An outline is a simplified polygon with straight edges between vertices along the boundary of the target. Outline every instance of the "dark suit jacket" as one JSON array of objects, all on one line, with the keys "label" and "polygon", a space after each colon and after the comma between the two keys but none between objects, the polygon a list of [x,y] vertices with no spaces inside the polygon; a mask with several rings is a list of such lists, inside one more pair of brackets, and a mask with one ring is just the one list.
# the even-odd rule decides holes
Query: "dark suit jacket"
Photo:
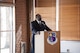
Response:
[{"label": "dark suit jacket", "polygon": [[36,20],[31,22],[31,26],[33,34],[34,34],[38,31],[45,31],[43,30],[51,31],[51,29],[46,25],[44,21],[41,21],[42,24],[40,26]]}]

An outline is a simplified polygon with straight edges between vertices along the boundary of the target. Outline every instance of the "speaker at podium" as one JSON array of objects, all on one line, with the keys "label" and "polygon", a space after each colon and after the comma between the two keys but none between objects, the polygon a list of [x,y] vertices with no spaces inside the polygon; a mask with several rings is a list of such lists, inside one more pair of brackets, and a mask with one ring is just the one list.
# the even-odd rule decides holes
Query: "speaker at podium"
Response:
[{"label": "speaker at podium", "polygon": [[35,53],[60,53],[60,32],[58,31],[40,31],[40,34],[35,35]]}]

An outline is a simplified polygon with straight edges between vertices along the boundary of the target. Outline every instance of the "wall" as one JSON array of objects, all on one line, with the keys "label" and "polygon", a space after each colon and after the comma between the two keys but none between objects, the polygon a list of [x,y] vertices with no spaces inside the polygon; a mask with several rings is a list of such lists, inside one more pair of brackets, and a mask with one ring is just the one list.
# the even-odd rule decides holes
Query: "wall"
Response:
[{"label": "wall", "polygon": [[13,3],[13,0],[0,0],[0,2],[7,3],[9,4],[10,2],[10,4]]},{"label": "wall", "polygon": [[61,53],[67,53],[67,49],[71,50],[70,51],[70,53],[80,53],[80,41],[61,41]]},{"label": "wall", "polygon": [[[28,11],[29,8],[28,7],[30,7],[28,5],[30,5],[28,3],[29,3],[28,0],[17,0],[15,1],[17,3],[15,4],[15,18],[16,18],[16,53],[21,53],[21,42],[26,42],[27,45],[27,47],[26,47],[26,53],[29,53],[29,46],[30,44],[29,44],[29,30],[28,30],[29,28],[28,27],[29,25],[28,24],[29,22],[28,21],[29,18],[28,18],[28,14],[29,12]],[[28,29],[27,29],[28,28]]]},{"label": "wall", "polygon": [[[67,53],[67,49],[69,49],[70,53],[80,53],[80,41],[74,41],[76,40],[80,40],[80,0],[59,0],[60,4],[60,9],[59,7],[60,11],[60,14],[59,19],[60,17],[59,27],[61,34],[61,38],[62,42],[61,40],[61,45],[59,46],[61,46],[60,50],[61,48],[61,53]],[[67,40],[69,41],[66,41]],[[72,40],[72,41],[71,42],[71,40]]]},{"label": "wall", "polygon": [[61,40],[80,40],[80,21],[79,23],[80,19],[80,15],[79,17],[80,13],[80,8],[79,10],[80,6],[79,8],[80,5],[79,0],[60,0],[60,9],[59,7],[60,11],[59,9],[60,13],[60,17],[59,20],[60,18],[59,22],[60,20],[59,25],[59,29],[61,32]]},{"label": "wall", "polygon": [[56,0],[36,0],[35,15],[36,14],[38,13],[41,14],[42,18],[50,28],[54,31],[56,30]]}]

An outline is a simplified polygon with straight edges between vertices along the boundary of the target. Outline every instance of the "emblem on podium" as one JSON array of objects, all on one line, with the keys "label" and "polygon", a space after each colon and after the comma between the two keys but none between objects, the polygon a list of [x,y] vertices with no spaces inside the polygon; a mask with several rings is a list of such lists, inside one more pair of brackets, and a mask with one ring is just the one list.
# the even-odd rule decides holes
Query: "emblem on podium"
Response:
[{"label": "emblem on podium", "polygon": [[51,45],[53,45],[57,43],[57,39],[56,34],[55,32],[49,32],[48,35],[49,33],[47,40],[47,42]]}]

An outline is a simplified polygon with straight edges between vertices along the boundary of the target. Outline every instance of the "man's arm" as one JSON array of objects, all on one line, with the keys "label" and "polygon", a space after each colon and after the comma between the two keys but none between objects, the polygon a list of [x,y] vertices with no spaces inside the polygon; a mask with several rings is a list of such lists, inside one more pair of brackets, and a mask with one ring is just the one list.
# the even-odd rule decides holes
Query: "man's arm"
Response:
[{"label": "man's arm", "polygon": [[52,31],[45,23],[43,20],[42,23],[44,26],[45,30],[50,31]]},{"label": "man's arm", "polygon": [[36,34],[37,32],[37,30],[36,30],[33,22],[31,22],[31,29],[33,34]]},{"label": "man's arm", "polygon": [[47,31],[53,31],[46,25],[45,27]]}]

